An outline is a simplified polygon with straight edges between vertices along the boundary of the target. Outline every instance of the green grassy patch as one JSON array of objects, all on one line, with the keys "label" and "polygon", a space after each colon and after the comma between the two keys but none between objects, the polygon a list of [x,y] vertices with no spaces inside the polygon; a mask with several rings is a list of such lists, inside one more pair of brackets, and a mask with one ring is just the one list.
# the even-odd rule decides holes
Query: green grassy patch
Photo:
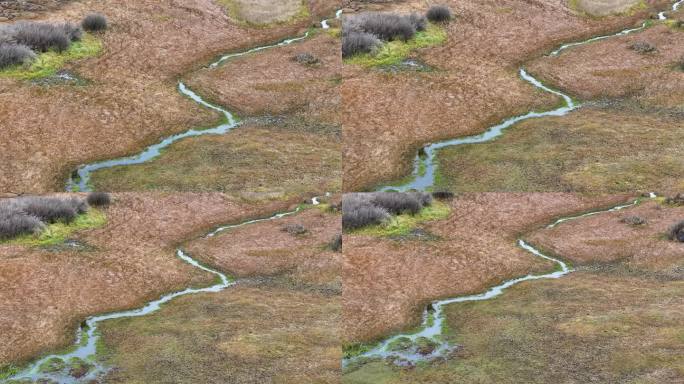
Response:
[{"label": "green grassy patch", "polygon": [[7,241],[4,243],[30,246],[35,247],[53,245],[64,242],[72,233],[81,230],[96,228],[104,226],[106,222],[106,215],[102,211],[92,208],[86,213],[78,216],[72,223],[68,224],[61,222],[48,225],[44,231],[37,235],[25,235]]},{"label": "green grassy patch", "polygon": [[94,36],[86,33],[82,37],[81,41],[73,42],[67,50],[61,53],[50,51],[39,54],[35,60],[30,65],[26,66],[21,65],[8,68],[0,71],[0,77],[6,77],[24,80],[28,80],[42,78],[52,76],[68,62],[88,57],[92,57],[98,55],[102,50],[102,42]]},{"label": "green grassy patch", "polygon": [[[306,1],[301,1],[297,12],[285,19],[280,19],[276,16],[268,20],[249,20],[244,14],[243,8],[245,5],[241,4],[240,1],[232,0],[218,0],[219,4],[223,5],[225,8],[229,17],[236,21],[240,24],[244,26],[256,28],[265,28],[276,25],[281,25],[290,24],[300,20],[303,20],[311,16],[308,5]],[[258,6],[269,7],[266,4],[260,5],[258,0],[253,6],[260,7]]]},{"label": "green grassy patch", "polygon": [[368,67],[384,66],[397,64],[409,57],[412,51],[421,48],[436,46],[445,42],[447,38],[447,34],[446,29],[442,26],[430,23],[424,31],[417,32],[413,38],[407,41],[396,41],[386,42],[375,54],[363,54],[355,55],[343,61],[347,64],[353,64]]},{"label": "green grassy patch", "polygon": [[408,234],[413,229],[423,222],[438,220],[447,218],[451,211],[450,207],[446,204],[438,201],[434,201],[431,206],[425,207],[418,213],[414,215],[403,214],[392,217],[390,221],[382,224],[367,227],[352,231],[351,232],[355,234],[377,236],[399,236]]}]

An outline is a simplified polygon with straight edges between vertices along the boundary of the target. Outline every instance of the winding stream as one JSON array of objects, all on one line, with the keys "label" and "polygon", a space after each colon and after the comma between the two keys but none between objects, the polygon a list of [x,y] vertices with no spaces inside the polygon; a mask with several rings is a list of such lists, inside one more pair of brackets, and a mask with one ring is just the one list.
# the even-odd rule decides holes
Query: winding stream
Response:
[{"label": "winding stream", "polygon": [[[221,135],[227,133],[239,125],[238,119],[229,111],[219,106],[207,102],[186,86],[183,82],[179,80],[178,89],[181,94],[191,99],[203,107],[217,111],[224,117],[224,122],[215,127],[206,129],[192,129],[166,138],[157,143],[147,147],[142,151],[135,155],[92,163],[81,166],[70,175],[66,184],[66,190],[88,192],[93,191],[90,182],[92,173],[99,170],[122,166],[141,164],[149,161],[159,156],[162,150],[180,140],[191,137],[207,135]],[[208,68],[215,68],[228,60],[272,48],[286,46],[305,39],[309,37],[311,31],[306,31],[302,36],[286,39],[278,43],[256,47],[248,50],[224,55],[208,66]],[[322,29],[329,29],[328,20],[323,20],[320,24]],[[335,14],[336,19],[340,18],[343,10],[338,10]]]},{"label": "winding stream", "polygon": [[[176,252],[176,256],[184,262],[190,265],[215,275],[219,281],[215,284],[205,288],[189,288],[165,295],[156,300],[147,303],[141,308],[94,316],[87,319],[78,327],[75,345],[68,352],[48,355],[34,362],[27,369],[7,379],[18,381],[27,379],[31,382],[42,380],[52,380],[57,383],[64,384],[73,384],[86,382],[100,378],[108,371],[107,367],[96,361],[97,347],[100,337],[97,327],[100,322],[113,319],[141,317],[158,311],[162,305],[178,297],[203,293],[214,293],[219,292],[235,284],[235,280],[221,272],[203,265],[179,248]],[[246,221],[238,224],[223,226],[209,233],[204,237],[211,237],[221,232],[259,222],[274,220],[297,213],[301,210],[303,206],[299,206],[291,211],[276,214],[266,218]],[[70,374],[68,366],[71,359],[88,364],[91,368],[86,375],[77,378]],[[52,372],[43,368],[49,364],[54,362],[65,367]],[[318,198],[312,198],[312,205],[319,205]]]},{"label": "winding stream", "polygon": [[[409,181],[396,185],[380,186],[377,191],[398,191],[403,192],[413,190],[425,191],[433,188],[435,183],[436,161],[437,151],[443,148],[469,144],[475,144],[488,142],[503,134],[504,130],[519,122],[526,120],[552,116],[564,116],[581,106],[575,103],[570,96],[546,86],[521,68],[519,72],[521,78],[536,88],[561,97],[565,104],[557,109],[545,112],[530,112],[526,114],[510,118],[497,125],[491,127],[481,134],[446,140],[427,145],[421,149],[415,157],[413,163],[413,168]],[[644,29],[649,26],[649,21],[645,21],[640,27],[626,29],[616,33],[591,38],[583,41],[565,44],[553,51],[548,55],[556,56],[566,49],[613,37],[627,35]],[[680,0],[672,5],[672,11],[677,11],[684,1]],[[658,14],[658,20],[667,20],[667,10]]]},{"label": "winding stream", "polygon": [[[95,360],[99,338],[97,327],[100,322],[113,319],[141,317],[157,311],[166,303],[178,297],[203,293],[214,293],[219,292],[235,284],[234,280],[222,272],[202,265],[179,248],[175,255],[185,263],[217,276],[218,283],[204,288],[189,288],[165,295],[158,299],[149,302],[140,308],[89,317],[78,327],[75,345],[66,352],[47,355],[30,364],[26,369],[0,382],[30,382],[43,381],[51,383],[74,384],[96,380],[105,374],[109,369]],[[179,140],[190,137],[211,134],[224,134],[237,126],[238,122],[232,113],[218,106],[208,103],[187,87],[182,81],[178,83],[179,92],[205,107],[220,112],[225,118],[225,122],[213,128],[202,130],[191,129],[185,132],[171,136],[154,145],[148,147],[137,155],[89,164],[77,169],[67,182],[67,191],[91,191],[89,183],[92,172],[111,167],[144,163],[160,155],[161,150]],[[243,52],[225,55],[208,67],[214,68],[232,58],[271,48],[292,44],[309,37],[309,30],[303,36],[284,40],[280,43],[254,48]],[[222,226],[209,233],[204,237],[212,237],[221,232],[255,223],[278,219],[295,214],[301,210],[303,206],[298,206],[295,210],[279,213],[265,218],[249,220],[238,224]],[[69,372],[70,366],[75,364],[88,366],[87,373],[77,378]],[[328,20],[323,20],[320,26],[324,29],[329,29]],[[318,196],[311,199],[312,206],[320,204]],[[335,18],[341,18],[342,10],[335,12]]]},{"label": "winding stream", "polygon": [[[361,362],[368,359],[389,359],[395,364],[401,366],[412,366],[421,361],[429,361],[445,357],[459,346],[450,343],[445,339],[444,330],[445,321],[444,306],[457,303],[488,300],[501,295],[506,289],[523,282],[528,281],[546,279],[557,279],[574,271],[566,263],[561,260],[545,255],[524,240],[518,239],[518,246],[536,256],[554,262],[557,268],[554,272],[538,275],[528,275],[509,280],[482,293],[445,299],[432,302],[424,311],[420,328],[414,332],[394,335],[384,340],[369,350],[356,356],[343,360],[343,368],[355,362]],[[602,213],[618,211],[638,204],[640,200],[638,199],[631,203],[620,205],[605,210],[591,212],[586,214],[561,218],[548,225],[546,228],[552,228],[567,221]]]}]

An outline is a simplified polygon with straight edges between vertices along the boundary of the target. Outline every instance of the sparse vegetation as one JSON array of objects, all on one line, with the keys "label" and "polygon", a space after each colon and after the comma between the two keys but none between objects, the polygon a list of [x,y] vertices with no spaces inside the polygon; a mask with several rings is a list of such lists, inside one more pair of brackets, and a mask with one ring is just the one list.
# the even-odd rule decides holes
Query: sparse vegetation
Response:
[{"label": "sparse vegetation", "polygon": [[319,64],[320,60],[312,54],[307,52],[303,52],[305,53],[300,53],[296,55],[295,55],[293,59],[297,62],[301,64],[308,65],[312,65]]},{"label": "sparse vegetation", "polygon": [[363,32],[350,32],[343,35],[342,42],[342,57],[347,58],[359,54],[369,54],[375,52],[383,43],[375,36],[371,34]]},{"label": "sparse vegetation", "polygon": [[646,224],[646,220],[643,218],[639,216],[629,216],[621,219],[620,222],[630,225],[635,226],[637,226]]},{"label": "sparse vegetation", "polygon": [[630,47],[629,48],[641,54],[651,53],[652,52],[656,51],[656,47],[653,45],[647,42],[642,41],[638,41],[628,46]]},{"label": "sparse vegetation", "polygon": [[83,20],[81,24],[84,30],[91,32],[102,31],[108,29],[108,22],[105,16],[101,14],[97,13],[93,13],[86,16]]},{"label": "sparse vegetation", "polygon": [[451,10],[447,6],[443,5],[434,5],[429,8],[426,15],[428,20],[432,22],[445,22],[451,20],[453,16]]},{"label": "sparse vegetation", "polygon": [[0,75],[7,77],[23,79],[30,79],[49,76],[53,74],[67,61],[94,55],[101,51],[101,44],[95,39],[83,34],[81,27],[70,23],[54,24],[30,22],[19,22],[12,25],[0,26]]},{"label": "sparse vegetation", "polygon": [[[353,193],[345,195],[342,202],[343,220],[343,229],[352,230],[376,225],[385,224],[389,234],[401,234],[409,230],[418,221],[429,220],[433,213],[440,211],[437,216],[441,216],[443,212],[442,206],[432,209],[432,198],[430,194],[421,192],[398,193],[394,192],[377,192],[373,193]],[[416,217],[412,220],[406,220],[392,219],[392,215],[409,215],[410,217],[423,215],[424,212],[426,217]]]},{"label": "sparse vegetation", "polygon": [[684,193],[680,193],[674,196],[668,197],[665,199],[665,203],[669,205],[679,206],[684,205]]},{"label": "sparse vegetation", "polygon": [[683,220],[678,223],[671,226],[669,230],[668,231],[668,239],[671,240],[675,241],[682,242],[684,243],[684,220]]},{"label": "sparse vegetation", "polygon": [[74,197],[68,198],[31,196],[8,199],[0,202],[0,240],[8,240],[22,244],[31,245],[47,245],[63,242],[72,231],[82,228],[90,228],[103,225],[105,221],[104,215],[99,212],[89,209],[88,203],[83,199]]},{"label": "sparse vegetation", "polygon": [[291,224],[287,224],[282,227],[282,231],[290,234],[294,236],[302,235],[307,233],[308,231],[302,224],[292,223]]},{"label": "sparse vegetation", "polygon": [[87,198],[87,202],[90,206],[97,207],[108,207],[111,203],[111,198],[109,194],[104,192],[93,192],[88,194]]},{"label": "sparse vegetation", "polygon": [[331,241],[329,245],[331,250],[335,252],[340,252],[342,249],[342,235],[340,234],[336,234]]}]

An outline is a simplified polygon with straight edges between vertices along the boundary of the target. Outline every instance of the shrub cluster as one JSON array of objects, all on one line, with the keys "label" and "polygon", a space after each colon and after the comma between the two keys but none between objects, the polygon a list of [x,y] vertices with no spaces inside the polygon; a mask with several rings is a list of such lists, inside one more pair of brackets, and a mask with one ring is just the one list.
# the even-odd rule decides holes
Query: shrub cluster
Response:
[{"label": "shrub cluster", "polygon": [[432,193],[432,197],[438,200],[450,200],[454,198],[455,196],[456,195],[452,192],[448,191],[436,191]]},{"label": "shrub cluster", "polygon": [[670,228],[668,232],[668,238],[675,241],[684,242],[684,221],[682,221],[670,227]]},{"label": "shrub cluster", "polygon": [[109,194],[104,192],[91,192],[87,197],[87,201],[88,205],[95,207],[108,207],[111,203],[111,198]]},{"label": "shrub cluster", "polygon": [[69,23],[53,24],[21,21],[14,24],[0,27],[0,69],[18,65],[28,64],[36,58],[36,52],[46,52],[51,50],[62,52],[69,48],[72,42],[82,39],[83,29],[94,31],[102,30],[107,28],[107,22],[104,16],[97,14],[90,14],[82,22],[83,27]]},{"label": "shrub cluster", "polygon": [[680,193],[674,196],[668,197],[665,199],[665,203],[671,205],[679,206],[684,205],[684,193]]},{"label": "shrub cluster", "polygon": [[102,31],[108,29],[108,23],[106,18],[104,15],[97,13],[93,13],[86,16],[83,20],[81,24],[84,30],[89,31]]},{"label": "shrub cluster", "polygon": [[367,226],[381,224],[390,218],[390,215],[411,214],[417,214],[423,207],[428,206],[432,203],[432,198],[430,194],[419,192],[398,193],[392,192],[376,192],[374,193],[354,193],[348,194],[343,197],[342,206],[343,217],[342,218],[343,228],[348,230],[361,228]]},{"label": "shrub cluster", "polygon": [[0,239],[10,239],[20,235],[37,233],[43,230],[46,224],[59,222],[70,223],[75,219],[77,215],[87,212],[88,206],[87,201],[75,197],[69,198],[37,197],[20,197],[0,201]]},{"label": "shrub cluster", "polygon": [[629,44],[629,48],[639,53],[643,54],[650,53],[656,51],[656,47],[653,45],[647,42],[641,41],[637,41],[630,45]]},{"label": "shrub cluster", "polygon": [[302,235],[307,233],[309,231],[301,224],[286,224],[280,229],[283,231],[295,236],[298,235]]},{"label": "shrub cluster", "polygon": [[336,234],[331,241],[329,245],[332,251],[336,252],[340,252],[342,249],[342,235],[340,234]]},{"label": "shrub cluster", "polygon": [[620,222],[631,225],[636,226],[642,225],[646,224],[646,219],[643,218],[639,216],[629,216],[621,219]]},{"label": "shrub cluster", "polygon": [[428,20],[432,22],[444,22],[448,21],[452,19],[452,12],[447,6],[443,5],[434,5],[429,8],[426,15]]},{"label": "shrub cluster", "polygon": [[426,16],[414,13],[409,15],[400,15],[389,13],[368,12],[346,18],[342,25],[342,56],[346,58],[360,53],[372,53],[382,45],[383,41],[390,41],[397,40],[406,41],[414,37],[416,31],[424,31],[427,27],[427,20],[436,21],[445,21],[451,18],[451,12],[448,8],[441,6],[449,16],[445,18],[440,12],[439,20],[433,20],[430,15],[436,12],[432,6]]}]

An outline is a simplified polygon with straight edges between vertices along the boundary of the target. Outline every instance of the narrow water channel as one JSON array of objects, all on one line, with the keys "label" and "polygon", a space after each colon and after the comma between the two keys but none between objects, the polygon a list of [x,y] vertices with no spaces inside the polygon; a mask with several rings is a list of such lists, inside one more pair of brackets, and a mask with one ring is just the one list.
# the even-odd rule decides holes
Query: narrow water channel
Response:
[{"label": "narrow water channel", "polygon": [[[503,134],[504,130],[519,122],[526,120],[552,116],[564,116],[581,106],[575,103],[570,96],[546,86],[521,68],[519,72],[521,78],[536,88],[561,97],[564,103],[561,107],[547,112],[532,112],[507,119],[501,123],[491,127],[483,133],[475,135],[446,140],[424,146],[413,159],[413,169],[408,181],[396,184],[377,187],[377,191],[402,191],[417,190],[422,191],[431,190],[434,186],[437,166],[436,157],[439,150],[448,147],[470,144],[486,143]],[[627,35],[647,28],[650,21],[646,21],[639,27],[626,29],[613,34],[599,36],[573,43],[563,44],[548,55],[555,56],[570,48],[583,45],[613,37]],[[677,11],[684,1],[680,0],[672,5],[672,11]],[[668,12],[664,11],[658,14],[658,20],[666,20]]]},{"label": "narrow water channel", "polygon": [[[458,347],[446,339],[444,332],[445,317],[444,307],[451,304],[476,301],[485,301],[501,295],[506,289],[526,281],[549,279],[557,279],[570,273],[574,270],[561,260],[546,255],[522,239],[518,239],[518,246],[537,257],[554,262],[557,266],[554,272],[538,275],[528,275],[506,281],[479,294],[460,296],[434,301],[424,310],[420,327],[417,331],[394,335],[382,341],[365,352],[353,357],[343,360],[343,368],[351,364],[370,359],[387,359],[400,366],[412,366],[421,361],[430,361],[440,358],[444,358]],[[568,221],[601,213],[618,211],[635,205],[639,203],[638,199],[630,203],[619,205],[606,210],[596,211],[585,214],[561,218],[548,225],[546,228],[551,228]]]}]

